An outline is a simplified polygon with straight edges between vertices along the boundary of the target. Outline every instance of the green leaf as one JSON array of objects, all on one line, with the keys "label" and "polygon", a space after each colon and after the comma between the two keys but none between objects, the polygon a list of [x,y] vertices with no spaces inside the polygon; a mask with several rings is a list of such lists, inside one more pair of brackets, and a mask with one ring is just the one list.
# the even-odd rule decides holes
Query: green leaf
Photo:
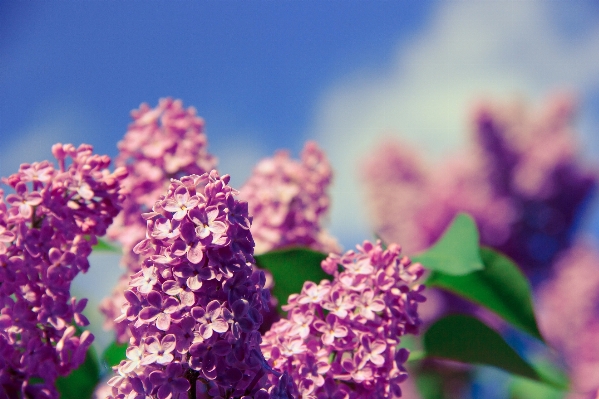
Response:
[{"label": "green leaf", "polygon": [[479,235],[474,221],[472,217],[463,213],[459,213],[455,218],[439,240],[430,248],[424,252],[411,257],[413,261],[419,262],[425,267],[430,270],[442,272],[449,275],[463,275],[484,268],[479,251]]},{"label": "green leaf", "polygon": [[[509,399],[563,399],[565,395],[565,391],[538,382],[523,378],[517,377],[513,377],[509,387]],[[548,378],[560,382],[563,387],[567,387],[569,384],[567,375],[548,360],[547,358],[535,360],[533,364],[537,371]]]},{"label": "green leaf", "polygon": [[113,341],[105,350],[102,356],[102,364],[109,372],[113,366],[119,365],[121,361],[126,359],[126,351],[128,344],[126,343],[120,344],[115,341]]},{"label": "green leaf", "polygon": [[516,265],[507,257],[489,248],[481,247],[480,252],[485,266],[483,270],[473,272],[469,274],[458,276],[454,276],[434,271],[426,282],[429,287],[437,287],[449,291],[486,308],[492,311],[512,325],[542,341],[543,339],[536,322],[533,308],[531,290],[526,278]]},{"label": "green leaf", "polygon": [[58,378],[56,384],[61,399],[86,399],[91,398],[94,391],[100,379],[100,375],[97,355],[95,350],[92,345],[89,349],[86,354],[85,360],[82,365],[67,376]]},{"label": "green leaf", "polygon": [[472,382],[472,374],[471,369],[455,367],[455,363],[450,365],[443,362],[432,362],[422,362],[414,369],[409,368],[410,378],[414,378],[414,382],[422,399],[454,399],[466,396],[468,389]]},{"label": "green leaf", "polygon": [[474,317],[463,315],[451,315],[443,318],[434,323],[424,334],[423,341],[427,356],[453,360],[465,363],[485,365],[496,367],[515,375],[545,383],[561,389],[565,388],[562,382],[537,371],[534,367],[519,356],[504,340],[499,334]]},{"label": "green leaf", "polygon": [[565,396],[565,392],[552,387],[546,384],[523,378],[516,378],[509,387],[510,394],[509,399],[563,399]]},{"label": "green leaf", "polygon": [[110,252],[117,253],[121,254],[122,252],[120,249],[112,245],[101,239],[98,239],[98,243],[97,244],[93,246],[93,250],[99,252]]},{"label": "green leaf", "polygon": [[444,387],[444,382],[442,376],[436,373],[431,371],[425,370],[414,374],[414,381],[420,395],[424,399],[446,399]]},{"label": "green leaf", "polygon": [[323,279],[332,279],[332,276],[324,272],[321,267],[321,263],[327,256],[326,254],[305,248],[296,247],[269,252],[264,254],[255,256],[257,266],[272,273],[274,281],[273,295],[279,300],[279,311],[281,311],[281,306],[287,303],[288,296],[294,293],[299,293],[301,290],[305,281],[312,281],[318,284]]}]

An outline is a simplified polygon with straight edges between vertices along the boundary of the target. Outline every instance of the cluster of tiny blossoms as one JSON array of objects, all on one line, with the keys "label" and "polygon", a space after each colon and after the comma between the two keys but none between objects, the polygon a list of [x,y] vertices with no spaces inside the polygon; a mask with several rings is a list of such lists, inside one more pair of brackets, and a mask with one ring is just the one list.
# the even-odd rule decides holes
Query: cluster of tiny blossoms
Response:
[{"label": "cluster of tiny blossoms", "polygon": [[265,357],[276,371],[289,373],[295,384],[297,398],[318,399],[392,398],[401,396],[400,384],[408,377],[404,365],[409,353],[405,348],[398,349],[401,336],[407,333],[416,333],[421,323],[417,312],[418,304],[426,299],[420,294],[425,287],[414,282],[423,274],[423,267],[417,263],[412,264],[409,258],[400,256],[400,247],[394,244],[384,251],[379,243],[373,244],[367,241],[361,246],[357,246],[357,252],[349,251],[342,256],[331,254],[322,264],[323,269],[334,276],[333,282],[325,280],[319,283],[306,282],[300,294],[291,295],[284,309],[289,311],[287,318],[274,324],[264,337],[262,348]]},{"label": "cluster of tiny blossoms", "polygon": [[123,250],[122,263],[127,269],[110,298],[106,298],[101,305],[101,311],[106,315],[105,328],[116,332],[117,340],[124,343],[129,337],[126,322],[115,323],[114,319],[120,314],[120,307],[125,301],[123,293],[127,286],[129,275],[139,271],[140,259],[132,250],[134,245],[144,238],[146,223],[141,215],[151,209],[156,199],[167,189],[171,179],[194,174],[200,175],[213,169],[216,165],[216,158],[207,152],[207,140],[204,130],[204,120],[196,115],[196,110],[192,107],[184,109],[181,100],[166,98],[160,100],[157,108],[152,108],[147,104],[142,104],[139,109],[130,112],[133,119],[123,139],[118,145],[120,152],[115,162],[117,166],[125,167],[129,173],[123,184],[129,193],[123,205],[123,211],[109,231],[110,238],[118,241]]},{"label": "cluster of tiny blossoms", "polygon": [[115,369],[119,374],[109,380],[113,398],[155,398],[162,399],[210,396],[216,398],[244,397],[261,399],[286,397],[290,381],[285,374],[273,375],[260,350],[261,337],[258,329],[262,321],[261,312],[268,302],[268,292],[263,289],[265,281],[264,273],[252,269],[254,243],[251,234],[247,203],[234,199],[237,192],[228,185],[229,175],[221,176],[214,171],[209,174],[187,176],[177,180],[173,179],[166,195],[161,196],[151,211],[143,215],[147,220],[146,238],[137,244],[133,250],[142,257],[141,270],[131,277],[120,319],[128,321],[132,336],[125,360]]},{"label": "cluster of tiny blossoms", "polygon": [[89,269],[88,257],[98,236],[102,236],[119,211],[123,197],[120,185],[127,172],[119,168],[113,173],[109,172],[110,157],[92,154],[92,146],[82,144],[78,149],[71,145],[55,144],[51,151],[58,161],[59,169],[47,161],[30,164],[22,164],[18,172],[3,180],[12,189],[5,202],[0,191],[0,398],[24,397],[58,398],[54,384],[58,376],[67,375],[81,364],[94,337],[87,331],[76,337],[73,322],[83,327],[89,323],[82,313],[87,299],[78,300],[70,295],[71,282],[79,272],[85,272]]},{"label": "cluster of tiny blossoms", "polygon": [[[562,253],[555,262],[553,277],[539,287],[537,298],[539,325],[544,336],[561,355],[568,365],[573,391],[586,393],[586,397],[597,397],[588,393],[599,389],[599,314],[597,310],[599,299],[599,251],[588,243],[576,242],[569,250]],[[567,398],[579,398],[581,395],[571,394]]]},{"label": "cluster of tiny blossoms", "polygon": [[481,242],[509,255],[531,276],[543,277],[557,254],[569,246],[575,221],[585,200],[595,187],[596,177],[582,166],[577,156],[576,140],[572,127],[574,105],[570,97],[556,95],[539,111],[532,110],[520,102],[504,104],[482,103],[474,110],[472,121],[473,129],[473,145],[458,157],[446,161],[435,169],[440,173],[430,172],[415,153],[400,144],[386,143],[369,157],[364,168],[365,181],[375,229],[384,240],[403,243],[404,249],[413,252],[424,249],[436,241],[457,212],[466,211],[476,219],[481,235]]},{"label": "cluster of tiny blossoms", "polygon": [[304,246],[327,253],[340,251],[336,240],[322,228],[323,222],[330,204],[327,190],[332,178],[332,171],[324,152],[313,142],[307,142],[301,154],[301,161],[292,160],[286,151],[278,151],[273,158],[264,159],[257,164],[250,178],[240,190],[240,197],[250,204],[250,212],[254,217],[252,229],[257,254],[289,246]]}]

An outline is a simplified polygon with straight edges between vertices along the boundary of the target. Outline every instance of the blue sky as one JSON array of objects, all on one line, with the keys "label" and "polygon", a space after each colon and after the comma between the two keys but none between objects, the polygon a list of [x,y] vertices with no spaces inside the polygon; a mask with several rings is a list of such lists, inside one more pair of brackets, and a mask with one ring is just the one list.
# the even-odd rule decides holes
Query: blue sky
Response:
[{"label": "blue sky", "polygon": [[[338,77],[353,73],[358,68],[373,68],[390,61],[389,49],[421,27],[431,7],[427,2],[382,2],[373,7],[361,1],[236,2],[230,1],[188,2],[87,1],[83,2],[60,1],[56,2],[3,2],[0,50],[0,90],[4,98],[0,106],[0,130],[3,153],[22,140],[22,133],[55,124],[52,135],[61,140],[73,141],[88,140],[102,153],[115,154],[116,142],[123,134],[129,121],[128,112],[143,102],[156,103],[159,97],[171,96],[183,99],[185,104],[194,105],[207,122],[209,138],[216,154],[236,146],[235,137],[261,143],[258,151],[264,156],[281,147],[299,149],[307,134],[317,100],[325,88]],[[0,172],[7,173],[19,165],[2,159]]]},{"label": "blue sky", "polygon": [[[276,148],[288,148],[297,155],[306,139],[316,139],[328,153],[336,173],[330,228],[347,248],[370,236],[358,178],[360,157],[384,135],[393,135],[411,143],[433,159],[457,149],[467,141],[469,108],[479,97],[506,99],[518,94],[536,105],[555,90],[569,90],[580,99],[579,133],[582,142],[581,151],[590,164],[599,165],[599,4],[592,1],[332,1],[98,1],[61,1],[0,2],[0,176],[14,172],[20,163],[50,158],[49,148],[54,142],[92,143],[98,152],[116,156],[116,142],[122,137],[129,122],[129,111],[145,101],[154,106],[160,97],[174,96],[195,107],[206,122],[210,150],[221,159],[220,166],[239,187],[259,158],[270,155]],[[591,231],[599,229],[599,206],[594,204],[586,227]],[[80,284],[107,280],[97,273],[117,270],[113,267],[95,273],[94,267]],[[113,266],[117,261],[104,256],[99,263]]]}]

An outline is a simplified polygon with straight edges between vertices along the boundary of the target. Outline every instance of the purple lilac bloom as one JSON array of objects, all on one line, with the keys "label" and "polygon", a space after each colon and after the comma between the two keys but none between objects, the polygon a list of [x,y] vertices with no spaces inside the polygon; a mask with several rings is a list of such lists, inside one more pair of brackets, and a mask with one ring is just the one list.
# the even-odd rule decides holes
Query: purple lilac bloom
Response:
[{"label": "purple lilac bloom", "polygon": [[476,220],[481,233],[481,241],[509,255],[531,276],[546,273],[552,260],[559,251],[569,246],[576,218],[596,183],[595,175],[583,167],[577,157],[577,150],[572,125],[574,106],[569,97],[557,96],[549,101],[541,111],[532,111],[519,102],[505,105],[481,104],[476,108],[473,118],[474,141],[469,150],[437,167],[437,173],[432,173],[421,164],[414,152],[397,143],[387,143],[371,155],[366,164],[365,172],[368,195],[375,229],[384,240],[402,242],[410,253],[429,247],[437,239],[458,211],[469,212]]},{"label": "purple lilac bloom", "polygon": [[[118,374],[109,380],[113,398],[146,397],[161,399],[199,397],[205,394],[215,398],[237,397],[263,399],[288,398],[288,378],[284,373],[272,372],[260,350],[261,337],[258,329],[262,321],[261,311],[267,308],[269,294],[264,290],[265,278],[263,272],[254,270],[253,241],[250,229],[251,219],[247,212],[247,204],[234,199],[238,192],[230,187],[228,174],[220,177],[214,169],[210,174],[184,176],[179,180],[173,179],[167,191],[144,216],[147,221],[146,237],[133,248],[139,256],[141,269],[131,277],[120,318],[128,323],[131,335],[127,356],[115,370]],[[170,234],[163,234],[168,223],[179,226]]]},{"label": "purple lilac bloom", "polygon": [[292,160],[287,151],[278,151],[273,158],[264,159],[258,163],[249,179],[240,190],[240,197],[248,202],[253,219],[252,232],[256,245],[256,254],[291,246],[300,246],[307,247],[327,253],[332,252],[340,252],[339,244],[322,228],[330,203],[327,190],[332,178],[332,171],[324,152],[313,142],[307,142],[301,155],[301,161]]},{"label": "purple lilac bloom", "polygon": [[[307,247],[327,253],[331,252],[340,253],[340,247],[336,241],[323,227],[330,203],[327,190],[332,178],[332,169],[323,151],[313,142],[306,142],[300,161],[293,160],[286,151],[278,151],[274,157],[261,160],[256,166],[251,177],[240,190],[240,195],[249,205],[249,210],[253,217],[252,232],[256,246],[256,254],[293,246]],[[270,305],[271,312],[263,314],[264,322],[260,330],[263,334],[276,321],[281,317],[276,310],[278,302],[273,295]],[[272,290],[275,284],[269,271],[265,271],[267,289]]]},{"label": "purple lilac bloom", "polygon": [[400,247],[394,244],[384,251],[378,241],[375,245],[366,241],[354,251],[349,251],[342,255],[331,254],[322,264],[323,269],[334,276],[334,281],[306,282],[300,294],[292,294],[284,309],[289,311],[287,318],[274,324],[264,337],[262,351],[272,367],[279,372],[287,372],[294,382],[294,390],[298,398],[315,399],[393,398],[401,396],[400,384],[408,377],[404,366],[409,354],[408,349],[398,348],[401,336],[407,333],[417,333],[421,323],[418,313],[418,304],[425,300],[421,292],[425,287],[415,282],[423,273],[422,265],[411,262],[409,258],[400,256]]},{"label": "purple lilac bloom", "polygon": [[599,251],[588,243],[577,242],[571,248],[560,255],[554,265],[554,276],[539,287],[537,298],[538,319],[543,336],[560,352],[569,368],[573,391],[588,394],[599,389],[599,309],[597,305],[599,301]]},{"label": "purple lilac bloom", "polygon": [[4,199],[0,188],[0,398],[22,397],[59,398],[54,384],[57,378],[68,374],[82,363],[94,336],[87,331],[76,337],[74,324],[81,326],[90,324],[82,313],[87,300],[70,297],[70,284],[80,272],[86,272],[89,267],[88,257],[98,236],[102,236],[120,210],[123,197],[121,184],[127,173],[123,167],[111,173],[108,169],[110,158],[93,154],[91,146],[84,144],[77,148],[70,144],[55,144],[51,151],[58,161],[58,169],[48,161],[21,165],[19,171],[3,180],[13,191]]},{"label": "purple lilac bloom", "polygon": [[[134,245],[145,237],[146,223],[141,214],[150,210],[156,200],[169,186],[171,178],[179,179],[183,176],[195,174],[200,175],[216,167],[216,158],[207,152],[207,140],[204,130],[204,120],[196,115],[196,110],[192,107],[184,109],[181,100],[166,98],[160,100],[157,108],[152,108],[147,104],[142,104],[139,109],[130,112],[133,119],[123,139],[118,145],[120,152],[115,165],[124,167],[130,172],[124,183],[129,195],[124,204],[124,210],[109,231],[110,237],[119,242],[123,250],[122,264],[127,268],[123,278],[110,297],[105,299],[101,305],[101,311],[106,315],[105,328],[109,330],[115,329],[118,342],[125,342],[129,336],[125,322],[115,323],[114,319],[119,315],[128,276],[139,271],[139,256],[133,252]],[[173,225],[161,225],[160,234],[176,234],[177,216]],[[164,206],[177,206],[183,198],[175,196],[173,203]],[[177,215],[184,216],[183,212],[179,211]]]}]

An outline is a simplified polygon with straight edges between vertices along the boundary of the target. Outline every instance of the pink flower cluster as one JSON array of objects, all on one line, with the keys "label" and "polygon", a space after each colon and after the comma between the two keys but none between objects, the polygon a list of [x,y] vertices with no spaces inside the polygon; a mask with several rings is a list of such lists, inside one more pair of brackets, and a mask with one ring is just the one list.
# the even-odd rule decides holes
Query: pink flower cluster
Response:
[{"label": "pink flower cluster", "polygon": [[88,257],[98,236],[102,236],[120,210],[122,201],[121,184],[127,173],[121,167],[112,173],[108,170],[111,158],[93,154],[91,145],[81,145],[78,149],[71,145],[55,144],[51,151],[58,161],[59,169],[47,161],[30,164],[22,164],[18,172],[3,180],[14,191],[3,200],[3,190],[0,193],[0,398],[22,397],[57,398],[58,394],[54,385],[57,378],[68,374],[82,363],[94,337],[88,331],[76,337],[73,322],[80,326],[89,324],[82,312],[87,299],[78,300],[70,295],[70,284],[79,272],[86,272],[89,267]]},{"label": "pink flower cluster", "polygon": [[419,263],[412,264],[409,258],[400,256],[400,247],[393,244],[387,250],[382,249],[380,243],[373,244],[367,241],[355,251],[348,251],[342,256],[331,254],[322,264],[323,269],[334,276],[332,283],[324,279],[321,283],[306,282],[300,294],[291,295],[284,309],[289,311],[287,318],[274,324],[269,332],[265,334],[261,349],[274,370],[287,373],[294,379],[297,398],[320,399],[391,398],[401,396],[400,384],[408,377],[404,365],[410,353],[405,349],[399,349],[400,337],[407,333],[416,333],[421,323],[417,312],[418,304],[426,299],[420,294],[425,287],[415,283],[424,271]]},{"label": "pink flower cluster", "polygon": [[185,176],[179,180],[173,179],[166,195],[159,196],[151,211],[143,215],[147,222],[146,237],[135,246],[134,251],[141,256],[141,270],[131,277],[120,319],[127,322],[132,334],[126,360],[114,369],[119,373],[109,381],[114,398],[145,398],[151,396],[160,399],[196,397],[203,394],[218,398],[238,397],[263,399],[285,397],[289,381],[286,375],[273,375],[260,350],[261,337],[258,329],[262,321],[261,311],[267,306],[269,295],[264,288],[265,278],[262,272],[253,270],[253,242],[247,203],[234,199],[237,192],[228,185],[229,175],[221,176],[213,171],[209,174]]},{"label": "pink flower cluster", "polygon": [[386,143],[367,160],[364,176],[375,229],[384,240],[403,243],[405,249],[411,252],[422,250],[434,243],[458,211],[466,211],[475,217],[481,233],[481,241],[509,255],[530,274],[547,269],[553,259],[559,251],[569,246],[572,234],[572,227],[584,201],[595,186],[596,177],[580,165],[577,157],[572,122],[574,106],[570,98],[560,96],[553,99],[539,112],[533,112],[518,102],[506,105],[481,104],[475,111],[473,119],[474,145],[460,156],[437,167],[437,173],[433,173],[420,163],[414,152],[397,143]]},{"label": "pink flower cluster", "polygon": [[586,243],[578,242],[559,256],[554,266],[554,276],[539,287],[537,304],[539,324],[544,336],[560,353],[569,367],[573,391],[587,393],[599,389],[599,314],[597,306],[599,302],[599,251]]},{"label": "pink flower cluster", "polygon": [[106,315],[105,328],[115,330],[118,341],[125,342],[129,336],[125,323],[114,323],[114,319],[120,314],[120,308],[124,301],[123,293],[127,286],[129,275],[139,271],[140,259],[132,250],[135,244],[144,238],[146,224],[141,214],[150,210],[156,199],[167,189],[171,179],[194,174],[200,175],[213,169],[216,165],[216,158],[207,152],[207,140],[204,130],[204,121],[196,115],[196,110],[192,107],[184,109],[181,100],[166,98],[161,100],[155,109],[146,104],[142,104],[139,109],[131,112],[133,120],[123,139],[118,145],[120,152],[116,160],[117,166],[126,167],[129,173],[124,183],[128,193],[123,212],[109,231],[109,236],[121,244],[123,251],[122,262],[127,269],[110,298],[106,298],[101,305],[101,310]]},{"label": "pink flower cluster", "polygon": [[300,161],[291,160],[287,151],[278,151],[274,157],[261,160],[255,168],[251,177],[240,190],[240,197],[250,204],[250,211],[254,219],[252,228],[257,254],[291,246],[302,246],[325,252],[339,252],[339,244],[321,227],[331,201],[326,192],[332,178],[332,170],[322,150],[312,141],[305,144]]}]

